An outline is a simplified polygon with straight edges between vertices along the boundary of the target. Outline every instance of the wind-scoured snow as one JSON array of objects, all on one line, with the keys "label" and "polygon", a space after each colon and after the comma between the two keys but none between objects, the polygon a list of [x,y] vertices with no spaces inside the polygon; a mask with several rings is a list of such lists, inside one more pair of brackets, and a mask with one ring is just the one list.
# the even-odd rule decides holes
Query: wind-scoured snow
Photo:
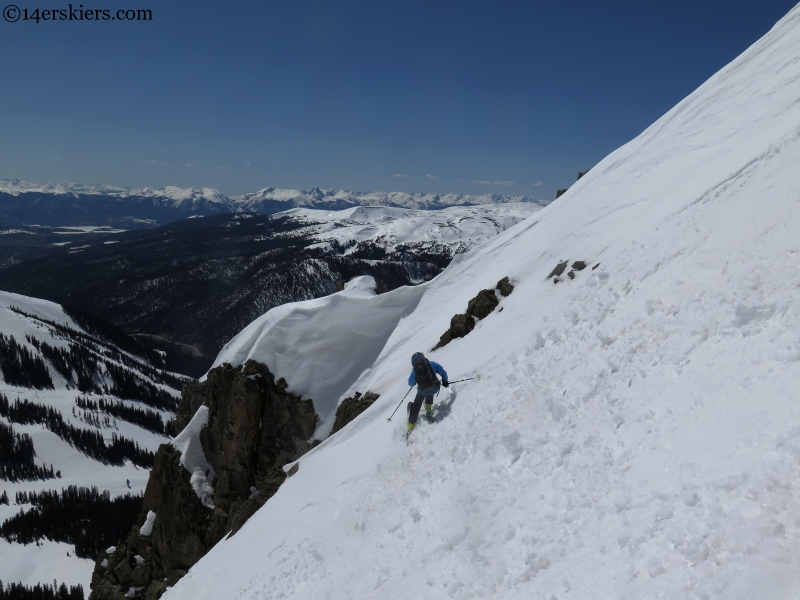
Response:
[{"label": "wind-scoured snow", "polygon": [[276,378],[283,377],[289,385],[288,391],[312,400],[319,419],[314,438],[325,439],[332,429],[339,399],[363,371],[371,367],[400,320],[414,310],[424,290],[421,286],[400,288],[390,293],[376,295],[374,278],[362,275],[347,283],[343,291],[322,298],[283,305],[272,309],[251,324],[225,346],[215,360],[212,368],[227,363],[237,367],[250,359],[267,365]]},{"label": "wind-scoured snow", "polygon": [[208,407],[201,406],[184,429],[170,442],[173,447],[181,452],[180,463],[190,474],[190,483],[197,496],[207,508],[213,509],[214,505],[212,497],[214,492],[213,481],[217,478],[213,467],[207,460],[199,437],[202,429],[206,427],[208,422]]},{"label": "wind-scoured snow", "polygon": [[[797,597],[800,593],[800,406],[796,384],[800,377],[800,169],[800,7],[796,7],[765,36],[632,142],[608,156],[556,203],[453,262],[444,273],[428,284],[414,312],[399,322],[374,365],[349,388],[381,393],[380,399],[350,425],[300,459],[298,471],[236,535],[217,544],[164,599],[447,598],[737,599]],[[471,334],[429,354],[455,379],[481,372],[481,381],[453,385],[437,399],[439,423],[419,425],[406,446],[403,421],[385,422],[405,391],[411,353],[429,350],[469,298],[508,275],[517,287]],[[590,267],[556,285],[546,276],[559,261],[587,261]]]}]

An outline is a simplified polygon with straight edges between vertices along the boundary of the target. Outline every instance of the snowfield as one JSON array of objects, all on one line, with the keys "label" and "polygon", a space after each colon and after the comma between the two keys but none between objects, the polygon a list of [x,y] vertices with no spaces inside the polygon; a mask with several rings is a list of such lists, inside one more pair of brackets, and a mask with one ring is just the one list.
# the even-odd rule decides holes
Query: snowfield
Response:
[{"label": "snowfield", "polygon": [[[736,599],[800,597],[800,399],[796,383],[800,380],[800,169],[800,5],[763,38],[633,141],[611,154],[552,205],[454,261],[443,274],[427,284],[416,308],[396,326],[374,363],[347,390],[380,392],[380,399],[358,419],[299,460],[299,470],[236,535],[217,544],[164,599],[428,599],[449,598]],[[406,391],[410,355],[419,349],[443,365],[454,379],[481,373],[481,381],[453,385],[438,397],[438,423],[420,425],[405,445],[403,419],[385,420]],[[517,288],[465,338],[428,353],[450,322],[481,289],[489,288],[508,275]],[[589,262],[589,267],[555,286],[547,274],[562,260]],[[403,288],[367,302],[406,293]]]}]

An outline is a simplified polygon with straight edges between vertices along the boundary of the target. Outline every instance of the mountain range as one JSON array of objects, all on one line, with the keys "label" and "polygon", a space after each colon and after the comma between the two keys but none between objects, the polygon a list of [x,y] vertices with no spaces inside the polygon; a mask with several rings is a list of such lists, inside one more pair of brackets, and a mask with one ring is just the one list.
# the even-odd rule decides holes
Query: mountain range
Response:
[{"label": "mountain range", "polygon": [[8,226],[112,226],[127,229],[150,227],[197,215],[202,216],[243,212],[273,213],[295,208],[312,208],[326,210],[337,210],[360,206],[381,206],[433,210],[454,206],[467,206],[527,202],[545,206],[550,202],[523,196],[404,193],[400,192],[360,192],[314,188],[307,190],[277,189],[268,187],[256,192],[235,196],[227,196],[212,188],[184,188],[174,187],[129,189],[107,186],[64,183],[56,184],[36,184],[18,180],[0,179],[0,224]]}]

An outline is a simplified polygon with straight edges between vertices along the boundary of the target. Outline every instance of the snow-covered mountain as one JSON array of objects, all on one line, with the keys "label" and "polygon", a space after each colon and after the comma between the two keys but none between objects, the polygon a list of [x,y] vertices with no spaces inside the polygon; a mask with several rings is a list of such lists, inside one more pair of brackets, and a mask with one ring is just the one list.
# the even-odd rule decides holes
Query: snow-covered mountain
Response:
[{"label": "snow-covered mountain", "polygon": [[[371,298],[343,293],[326,305],[396,301],[409,311],[391,330],[375,362],[352,381],[342,396],[356,391],[380,393],[380,398],[351,424],[303,456],[274,496],[234,535],[221,541],[163,596],[167,599],[270,598],[630,598],[697,599],[794,598],[800,591],[797,557],[800,552],[800,418],[796,387],[800,376],[800,312],[796,300],[800,282],[800,60],[800,5],[765,36],[630,143],[608,156],[557,202],[457,259],[415,295],[401,289]],[[409,357],[422,350],[448,370],[451,380],[482,374],[482,379],[452,385],[439,395],[437,423],[419,425],[406,444],[403,417],[386,420],[408,389]],[[467,335],[430,351],[469,301],[507,275],[515,289]],[[233,363],[258,354],[278,378],[285,369],[290,390],[304,374],[276,362],[269,351],[276,337],[241,336],[242,345],[224,350]],[[330,359],[325,328],[306,347],[305,365]],[[387,323],[378,311],[364,310],[363,329]],[[349,364],[349,353],[338,353],[341,368]]]},{"label": "snow-covered mountain", "polygon": [[72,236],[57,235],[59,247],[51,255],[0,269],[0,289],[74,305],[115,323],[131,332],[165,336],[200,349],[210,360],[233,335],[270,308],[292,301],[306,300],[330,294],[338,283],[360,275],[373,275],[385,289],[426,281],[439,273],[455,255],[472,248],[542,208],[534,203],[450,207],[437,212],[383,207],[360,207],[336,211],[296,209],[273,215],[229,214],[180,221],[158,229],[92,238],[88,234],[71,243]]},{"label": "snow-covered mountain", "polygon": [[331,189],[325,190],[317,187],[307,190],[277,189],[268,187],[256,192],[231,197],[242,211],[271,213],[292,208],[311,208],[327,210],[336,210],[357,206],[381,206],[420,209],[439,209],[450,206],[463,206],[525,202],[534,202],[542,206],[548,205],[548,201],[534,199],[519,195],[510,196],[493,194],[478,195],[409,193],[401,192],[359,192]]},{"label": "snow-covered mountain", "polygon": [[43,194],[66,195],[76,196],[81,194],[100,195],[105,195],[123,193],[129,192],[128,188],[100,185],[88,185],[65,182],[53,184],[51,183],[44,184],[27,182],[17,179],[0,179],[0,193],[16,196],[29,193]]},{"label": "snow-covered mountain", "polygon": [[[72,586],[80,584],[88,594],[97,544],[126,534],[141,504],[141,496],[147,482],[155,450],[169,439],[167,424],[173,417],[183,379],[164,372],[158,365],[159,358],[120,331],[84,313],[42,300],[0,291],[0,490],[9,503],[0,502],[0,579],[6,584],[19,581],[26,585],[56,581]],[[58,492],[76,485],[76,495],[61,499],[61,508],[54,508],[53,502],[30,496]],[[110,495],[108,500],[95,497],[88,491],[93,487]],[[114,498],[128,494],[139,498],[114,502]],[[29,519],[19,518],[20,511],[25,511]],[[20,493],[27,495],[18,502]]]},{"label": "snow-covered mountain", "polygon": [[252,212],[270,214],[295,208],[313,208],[325,210],[338,210],[359,206],[383,206],[422,209],[439,209],[451,206],[464,206],[529,202],[544,206],[549,202],[521,196],[441,194],[413,194],[398,192],[357,192],[338,190],[292,190],[265,188],[257,192],[229,197],[212,188],[182,188],[174,186],[132,189],[108,186],[65,183],[53,184],[37,184],[13,179],[0,179],[0,223],[9,225],[86,226],[104,226],[113,225],[129,228],[139,228],[163,224],[192,216],[206,216],[223,213]]},{"label": "snow-covered mountain", "polygon": [[454,206],[439,210],[415,210],[378,206],[365,206],[335,211],[324,211],[312,209],[294,209],[275,214],[274,218],[287,217],[291,222],[308,223],[308,227],[297,231],[296,235],[309,235],[319,241],[314,247],[329,249],[333,246],[341,249],[345,255],[356,254],[365,247],[380,248],[391,254],[399,248],[421,252],[444,254],[452,256],[469,250],[528,217],[542,208],[539,204],[521,202],[487,206]]}]

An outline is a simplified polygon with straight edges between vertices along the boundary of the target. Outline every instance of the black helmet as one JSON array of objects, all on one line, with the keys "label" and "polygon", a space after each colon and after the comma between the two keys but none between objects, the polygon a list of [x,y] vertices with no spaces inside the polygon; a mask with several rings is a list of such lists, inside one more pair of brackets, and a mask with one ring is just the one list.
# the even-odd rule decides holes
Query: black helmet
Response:
[{"label": "black helmet", "polygon": [[412,356],[411,358],[411,362],[412,364],[419,358],[424,358],[424,357],[423,353],[419,352],[415,352]]}]

